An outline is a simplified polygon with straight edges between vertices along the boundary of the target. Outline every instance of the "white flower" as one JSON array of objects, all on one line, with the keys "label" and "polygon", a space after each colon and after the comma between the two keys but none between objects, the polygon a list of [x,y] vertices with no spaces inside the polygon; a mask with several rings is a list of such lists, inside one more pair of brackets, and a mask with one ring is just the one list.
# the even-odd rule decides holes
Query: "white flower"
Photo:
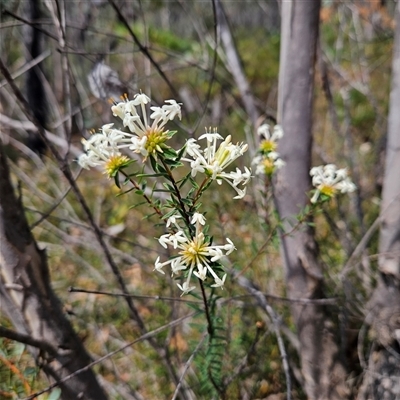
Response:
[{"label": "white flower", "polygon": [[274,151],[269,152],[260,154],[254,158],[252,164],[256,165],[255,175],[266,175],[270,176],[278,169],[282,168],[286,163],[280,158],[278,153]]},{"label": "white flower", "polygon": [[228,255],[233,252],[233,251],[237,249],[236,248],[233,243],[229,238],[226,238],[227,242],[229,243],[223,246],[224,250],[227,250],[226,255]]},{"label": "white flower", "polygon": [[204,281],[206,278],[207,272],[207,268],[205,267],[200,264],[197,266],[198,270],[199,271],[194,271],[193,274],[201,280]]},{"label": "white flower", "polygon": [[243,172],[238,168],[236,168],[236,171],[229,174],[230,179],[232,179],[232,183],[234,187],[241,183],[245,186],[249,181],[251,177],[251,171],[249,168],[245,167],[245,171]]},{"label": "white flower", "polygon": [[134,97],[134,100],[131,101],[131,104],[136,105],[134,106],[141,105],[145,105],[151,102],[151,100],[149,97],[142,93],[138,94],[137,93]]},{"label": "white flower", "polygon": [[191,222],[193,225],[197,223],[197,222],[201,224],[201,225],[205,225],[205,218],[203,214],[195,212],[193,215]]},{"label": "white flower", "polygon": [[92,152],[90,153],[85,153],[81,155],[78,159],[78,162],[81,167],[85,169],[90,169],[90,167],[94,167],[100,165],[101,165],[101,163],[99,159],[96,155],[96,154]]},{"label": "white flower", "polygon": [[126,107],[127,103],[125,102],[121,102],[117,104],[114,104],[111,108],[112,112],[114,116],[117,116],[123,120],[126,112]]},{"label": "white flower", "polygon": [[99,152],[102,152],[104,149],[113,150],[114,152],[119,151],[117,145],[120,140],[124,137],[124,132],[120,131],[116,129],[112,129],[113,124],[107,124],[102,126],[101,132],[97,133],[91,135],[89,139],[82,139],[82,143],[86,151],[91,150]]},{"label": "white flower", "polygon": [[[245,189],[239,189],[238,186],[240,184],[244,186],[248,183],[251,177],[251,170],[246,167],[244,173],[237,167],[236,171],[228,172],[225,171],[235,160],[246,152],[248,145],[243,143],[234,145],[236,144],[231,143],[231,138],[230,134],[224,141],[221,135],[215,130],[211,132],[211,129],[201,136],[198,140],[206,139],[206,147],[202,150],[194,138],[187,140],[185,151],[191,158],[186,157],[182,157],[182,161],[190,162],[192,170],[191,174],[193,178],[199,173],[205,173],[209,179],[216,180],[219,185],[223,180],[229,183],[236,191],[238,195],[233,199],[243,198],[246,192]],[[223,140],[219,146],[216,145],[219,140]]]},{"label": "white flower", "polygon": [[177,115],[180,120],[181,118],[181,103],[177,103],[175,100],[171,99],[169,100],[165,100],[165,103],[167,103],[170,105],[163,105],[162,108],[164,111],[166,115],[169,120],[173,120]]},{"label": "white flower", "polygon": [[195,177],[198,172],[200,173],[204,173],[205,171],[205,169],[203,165],[202,164],[202,160],[199,158],[198,158],[193,161],[192,161],[190,165],[191,167],[191,176],[194,177]]},{"label": "white flower", "polygon": [[[128,113],[124,115],[123,122],[123,126],[128,128],[131,132],[135,132],[136,129],[138,124],[142,124],[140,117],[137,115],[132,115]],[[144,132],[145,128],[144,125],[143,127],[142,125],[141,127]]]},{"label": "white flower", "polygon": [[148,140],[147,136],[144,136],[140,138],[136,137],[132,137],[131,140],[132,144],[129,147],[129,149],[135,151],[133,152],[139,153],[146,157],[148,156],[148,151],[146,147],[147,140]]},{"label": "white flower", "polygon": [[161,273],[161,274],[165,274],[165,273],[162,269],[163,266],[167,264],[165,263],[161,263],[159,262],[160,258],[160,257],[158,257],[155,263],[155,267],[154,271],[155,270]]},{"label": "white flower", "polygon": [[171,234],[169,237],[169,244],[173,246],[175,250],[178,247],[179,243],[183,243],[186,241],[186,237],[183,231],[179,231],[174,234]]},{"label": "white flower", "polygon": [[171,136],[169,131],[164,128],[167,122],[177,117],[181,118],[181,111],[180,104],[173,100],[167,100],[165,105],[161,107],[151,107],[153,112],[148,119],[146,106],[152,101],[149,97],[142,93],[135,95],[133,101],[125,98],[124,101],[114,104],[111,108],[113,115],[120,118],[129,132],[125,132],[114,128],[112,123],[104,125],[100,133],[94,135],[88,140],[82,142],[86,151],[94,152],[78,161],[84,168],[99,165],[100,160],[104,161],[111,156],[119,155],[122,148],[128,148],[135,153],[141,154],[145,160],[150,155],[156,157],[158,153],[163,153],[163,149],[169,148],[165,143]]},{"label": "white flower", "polygon": [[158,121],[167,119],[167,115],[165,111],[160,107],[156,107],[154,106],[149,108],[153,111],[151,115],[150,116],[151,119]]},{"label": "white flower", "polygon": [[241,199],[245,197],[246,193],[246,188],[245,188],[242,190],[239,189],[233,186],[234,189],[236,190],[237,194],[233,199]]},{"label": "white flower", "polygon": [[327,198],[333,198],[338,191],[342,193],[350,193],[356,190],[356,187],[347,174],[347,169],[339,169],[333,164],[328,164],[324,166],[313,167],[310,171],[310,175],[312,176],[312,183],[314,187],[316,187],[315,193],[311,199],[311,203],[316,203],[318,200],[321,194],[327,196]]},{"label": "white flower", "polygon": [[223,278],[221,279],[217,277],[216,279],[215,277],[215,283],[210,287],[220,287],[222,288],[225,282],[227,274],[224,274]]},{"label": "white flower", "polygon": [[259,127],[257,132],[259,136],[263,137],[263,139],[273,141],[271,142],[275,142],[277,141],[283,137],[283,131],[281,126],[279,125],[275,125],[274,128],[273,133],[271,134],[269,125],[268,124],[264,124]]},{"label": "white flower", "polygon": [[184,285],[177,284],[177,285],[182,291],[181,297],[182,296],[189,293],[191,291],[195,289],[197,287],[193,286],[189,287],[189,285],[188,281],[186,281],[182,284]]},{"label": "white flower", "polygon": [[111,123],[103,125],[101,130],[104,134],[108,135],[113,133],[114,129],[113,130],[114,123]]},{"label": "white flower", "polygon": [[286,165],[286,162],[281,159],[282,158],[278,158],[274,161],[274,165],[276,169],[279,169]]},{"label": "white flower", "polygon": [[217,261],[223,257],[224,255],[224,254],[221,248],[218,247],[218,248],[213,249],[209,251],[209,255],[211,256],[211,261],[213,262]]},{"label": "white flower", "polygon": [[355,191],[356,189],[355,183],[351,182],[348,178],[340,182],[338,182],[336,186],[338,190],[342,193],[350,193]]},{"label": "white flower", "polygon": [[275,125],[272,135],[268,124],[263,124],[258,128],[257,132],[261,139],[259,147],[259,152],[264,155],[266,155],[271,152],[275,152],[277,148],[277,143],[283,136],[283,131],[280,125]]},{"label": "white flower", "polygon": [[224,138],[215,130],[212,132],[206,131],[206,133],[200,136],[199,139],[200,140],[206,138],[209,143],[214,143],[215,146],[216,140],[221,140]]},{"label": "white flower", "polygon": [[[114,115],[120,117],[123,121],[124,126],[127,126],[130,132],[140,137],[147,135],[151,132],[163,132],[163,128],[168,121],[174,119],[176,115],[181,119],[181,111],[180,104],[173,100],[166,100],[168,104],[161,107],[149,107],[153,111],[147,121],[147,116],[146,105],[152,100],[143,93],[135,95],[133,100],[127,100],[112,107]],[[140,117],[137,108],[140,107],[141,115]]]},{"label": "white flower", "polygon": [[161,245],[165,248],[169,247],[166,245],[170,243],[169,239],[170,235],[171,234],[165,234],[161,236],[158,240]]},{"label": "white flower", "polygon": [[186,280],[183,285],[178,284],[184,295],[194,288],[190,284],[192,274],[204,281],[210,275],[215,283],[215,287],[223,285],[226,277],[220,278],[213,268],[215,262],[233,251],[235,247],[231,240],[227,239],[226,245],[211,245],[209,240],[202,231],[205,221],[204,215],[195,212],[190,222],[195,228],[195,233],[191,236],[187,234],[184,230],[180,229],[174,216],[171,217],[167,220],[178,229],[175,233],[164,234],[158,239],[161,245],[165,248],[169,246],[179,250],[178,255],[162,263],[161,264],[158,257],[155,264],[155,270],[162,273],[162,268],[167,265],[170,265],[172,275],[180,273],[182,271],[188,271]]},{"label": "white flower", "polygon": [[[172,260],[171,265],[171,276],[178,273],[182,270],[186,269],[186,265],[182,263],[182,262],[181,258],[176,258]],[[165,263],[169,263],[169,261],[168,261]]]},{"label": "white flower", "polygon": [[120,134],[118,130],[112,129],[111,130],[112,124],[104,125],[101,133],[94,134],[88,139],[82,139],[82,143],[86,153],[82,154],[78,159],[80,166],[86,169],[90,169],[91,167],[102,166],[109,177],[114,176],[114,173],[119,170],[122,166],[126,165],[129,159],[121,153],[116,143],[122,136]]},{"label": "white flower", "polygon": [[181,216],[179,215],[173,215],[171,216],[167,219],[166,228],[167,226],[167,228],[171,226],[172,225],[174,225],[178,227],[179,228],[177,225],[177,219],[181,218]]},{"label": "white flower", "polygon": [[201,154],[200,147],[201,146],[197,144],[197,140],[193,138],[191,138],[187,140],[185,147],[185,155],[186,153],[188,154],[192,157],[197,156],[195,155]]}]

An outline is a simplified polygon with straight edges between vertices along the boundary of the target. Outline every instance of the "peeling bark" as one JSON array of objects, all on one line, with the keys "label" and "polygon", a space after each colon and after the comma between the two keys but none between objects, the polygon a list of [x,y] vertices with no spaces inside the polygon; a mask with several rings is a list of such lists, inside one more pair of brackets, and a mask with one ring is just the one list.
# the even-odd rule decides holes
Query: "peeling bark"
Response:
[{"label": "peeling bark", "polygon": [[400,36],[400,3],[398,3],[395,18],[396,22],[392,74],[392,86],[390,98],[390,108],[388,120],[388,135],[387,139],[385,172],[383,186],[381,209],[381,225],[379,247],[379,265],[380,277],[379,282],[367,306],[368,312],[366,322],[370,324],[375,334],[375,341],[373,349],[369,356],[368,367],[365,373],[363,384],[357,399],[372,399],[393,400],[400,398],[400,176]]},{"label": "peeling bark", "polygon": [[[90,362],[90,358],[68,320],[63,313],[61,304],[51,287],[46,255],[45,251],[39,249],[31,233],[24,214],[21,199],[17,199],[10,181],[10,176],[4,152],[0,143],[0,297],[2,309],[6,312],[17,331],[30,336],[38,341],[47,343],[48,347],[55,350],[51,352],[32,347],[30,349],[38,363],[48,375],[57,380],[70,374],[85,366]],[[98,383],[93,372],[89,370],[81,373],[68,381],[60,385],[62,392],[62,399],[67,400],[86,399],[97,400],[106,400],[107,396]]]}]

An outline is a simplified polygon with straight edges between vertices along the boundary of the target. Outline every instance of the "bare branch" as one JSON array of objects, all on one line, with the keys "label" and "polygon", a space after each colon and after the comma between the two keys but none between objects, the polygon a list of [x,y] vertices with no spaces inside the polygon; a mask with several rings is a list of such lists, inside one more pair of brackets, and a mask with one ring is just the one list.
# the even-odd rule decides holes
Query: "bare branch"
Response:
[{"label": "bare branch", "polygon": [[46,388],[31,395],[21,400],[32,400],[36,397],[44,393],[48,392],[61,384],[86,371],[105,360],[121,352],[139,342],[150,339],[154,337],[159,333],[171,327],[178,325],[182,322],[187,319],[195,316],[197,314],[194,312],[160,327],[154,330],[150,331],[138,338],[130,342],[116,350],[111,352],[104,356],[92,362],[85,367],[80,369],[58,381],[54,383]]},{"label": "bare branch", "polygon": [[57,350],[51,345],[47,342],[33,338],[32,336],[28,335],[12,330],[0,325],[0,336],[31,346],[35,347],[47,353],[52,356],[57,356]]}]

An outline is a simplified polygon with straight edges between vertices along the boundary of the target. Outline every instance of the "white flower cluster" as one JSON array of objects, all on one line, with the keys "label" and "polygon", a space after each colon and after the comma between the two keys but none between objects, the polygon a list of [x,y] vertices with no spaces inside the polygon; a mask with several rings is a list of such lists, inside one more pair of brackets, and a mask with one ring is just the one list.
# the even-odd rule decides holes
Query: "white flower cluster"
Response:
[{"label": "white flower cluster", "polygon": [[316,190],[311,200],[311,203],[315,204],[322,195],[326,196],[326,198],[333,198],[337,192],[344,193],[350,193],[356,190],[356,187],[349,177],[348,177],[346,169],[339,169],[333,164],[328,164],[324,166],[313,167],[310,171],[310,175],[312,176],[312,183]]},{"label": "white flower cluster", "polygon": [[[84,168],[88,169],[95,166],[101,165],[105,165],[107,171],[110,166],[109,163],[118,165],[121,160],[122,155],[119,149],[126,148],[136,153],[143,155],[145,159],[150,155],[156,156],[157,152],[161,154],[166,147],[165,143],[170,137],[170,132],[164,129],[166,123],[176,117],[181,118],[181,105],[174,100],[165,100],[166,104],[161,107],[149,107],[152,112],[147,119],[147,114],[146,105],[152,100],[143,93],[135,95],[133,100],[126,99],[120,103],[114,104],[111,108],[114,116],[118,116],[123,121],[123,126],[128,128],[130,132],[126,132],[118,129],[114,129],[112,123],[103,126],[100,133],[94,134],[87,140],[83,139],[82,142],[87,153],[80,156],[78,162]],[[122,159],[126,162],[126,157]]]},{"label": "white flower cluster", "polygon": [[176,215],[170,217],[167,222],[167,227],[171,226],[175,233],[164,234],[159,239],[160,244],[165,248],[169,246],[179,250],[179,256],[168,260],[164,262],[160,262],[160,257],[158,257],[155,263],[155,270],[165,275],[163,267],[170,264],[172,276],[182,271],[188,270],[187,278],[182,285],[178,284],[179,289],[182,291],[182,295],[186,294],[196,288],[190,285],[192,274],[204,282],[209,275],[214,281],[213,287],[221,287],[225,284],[226,275],[225,273],[221,279],[213,269],[212,264],[216,262],[226,255],[228,255],[236,248],[231,240],[227,238],[227,244],[219,246],[211,244],[202,231],[205,224],[205,216],[195,212],[190,222],[194,226],[194,233],[192,237],[185,232],[179,225],[177,219],[180,217]]},{"label": "white flower cluster", "polygon": [[116,143],[124,137],[114,130],[112,128],[113,124],[108,124],[103,126],[101,133],[94,134],[87,140],[82,138],[82,143],[86,152],[79,157],[78,161],[81,166],[86,169],[97,166],[106,164],[114,157],[118,157],[122,156]]},{"label": "white flower cluster", "polygon": [[[233,187],[237,194],[233,199],[240,199],[244,197],[246,193],[246,188],[240,189],[237,185],[245,186],[249,181],[251,177],[251,170],[245,166],[243,173],[238,167],[235,171],[225,172],[226,168],[239,157],[243,155],[248,150],[248,145],[243,143],[234,145],[231,141],[231,135],[227,136],[224,141],[222,136],[217,133],[215,129],[210,133],[211,129],[197,139],[199,140],[206,139],[208,145],[203,150],[195,138],[189,139],[186,144],[186,155],[189,155],[191,158],[184,157],[180,160],[189,162],[192,169],[191,174],[194,178],[198,172],[206,174],[211,180],[215,180],[220,186],[223,180],[227,182]],[[219,146],[216,145],[218,140],[223,140]]]},{"label": "white flower cluster", "polygon": [[[175,134],[165,128],[167,123],[177,117],[181,119],[181,106],[174,100],[166,100],[162,107],[149,107],[150,98],[141,93],[135,95],[132,101],[127,98],[111,107],[114,116],[120,118],[125,129],[115,129],[113,123],[104,125],[99,133],[94,134],[87,140],[82,140],[86,153],[79,156],[79,164],[84,168],[103,166],[109,177],[114,177],[118,185],[117,175],[121,168],[125,167],[133,161],[129,154],[129,150],[142,156],[145,161],[148,157],[152,157],[152,165],[157,173],[157,166],[167,160],[170,165],[179,166],[181,161],[189,163],[191,168],[191,174],[193,178],[199,173],[204,174],[203,189],[212,181],[216,181],[220,186],[224,180],[233,187],[237,194],[234,199],[244,198],[246,191],[246,185],[251,177],[251,170],[245,166],[244,171],[237,169],[227,172],[235,160],[247,151],[248,145],[243,143],[233,144],[230,136],[223,138],[215,129],[207,131],[198,140],[190,138],[178,153],[165,143]],[[174,215],[169,217],[166,224],[171,233],[162,235],[159,239],[160,244],[167,249],[169,245],[179,251],[178,255],[162,263],[159,256],[155,263],[155,270],[165,275],[163,268],[169,264],[173,275],[185,271],[185,281],[178,285],[184,295],[196,287],[190,285],[192,274],[202,281],[212,278],[212,287],[221,287],[225,284],[226,274],[221,277],[220,259],[235,250],[234,244],[228,238],[226,245],[212,245],[211,238],[204,233],[205,217],[196,211],[189,219],[185,215],[185,229],[177,222],[181,215]],[[167,171],[169,179],[173,180],[172,169]],[[198,143],[202,140],[206,141],[204,148]],[[173,199],[173,192],[176,188],[171,188],[171,198]],[[182,216],[187,211],[181,209]]]},{"label": "white flower cluster", "polygon": [[257,132],[260,137],[259,154],[254,158],[252,163],[256,166],[255,175],[265,175],[270,176],[278,169],[284,166],[285,162],[281,159],[276,151],[277,145],[278,140],[283,137],[283,131],[280,125],[276,125],[271,135],[269,124],[264,124],[259,127]]}]

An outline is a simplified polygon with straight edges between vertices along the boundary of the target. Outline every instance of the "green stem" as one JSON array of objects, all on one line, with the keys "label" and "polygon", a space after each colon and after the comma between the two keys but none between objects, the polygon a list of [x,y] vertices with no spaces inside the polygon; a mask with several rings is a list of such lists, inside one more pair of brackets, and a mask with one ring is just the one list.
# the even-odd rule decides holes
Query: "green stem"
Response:
[{"label": "green stem", "polygon": [[[150,197],[149,197],[144,193],[143,193],[142,197],[146,200],[150,207],[154,209],[154,210],[159,216],[161,219],[163,216],[163,215],[161,211],[153,202]],[[134,179],[133,181],[131,176],[126,173],[125,171],[121,170],[118,171],[127,178],[128,178],[133,187],[138,190],[142,190],[141,189]]]},{"label": "green stem", "polygon": [[173,175],[172,172],[169,167],[161,157],[160,158],[162,163],[169,176],[173,186],[174,187],[176,196],[179,202],[179,203],[182,213],[181,213],[190,232],[190,221],[188,213],[182,200],[182,198],[180,192]]},{"label": "green stem", "polygon": [[201,196],[203,192],[203,190],[205,186],[209,180],[209,177],[206,177],[201,184],[193,200],[193,208],[194,206]]}]

